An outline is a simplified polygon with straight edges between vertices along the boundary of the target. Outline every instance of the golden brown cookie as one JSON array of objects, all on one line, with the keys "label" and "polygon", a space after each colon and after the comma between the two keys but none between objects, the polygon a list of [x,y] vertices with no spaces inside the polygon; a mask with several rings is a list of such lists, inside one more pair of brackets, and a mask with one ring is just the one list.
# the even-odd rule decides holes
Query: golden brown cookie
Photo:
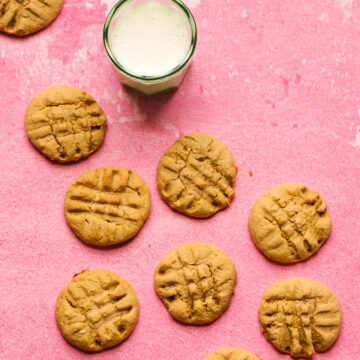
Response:
[{"label": "golden brown cookie", "polygon": [[56,18],[62,7],[63,0],[0,0],[0,31],[17,36],[24,36],[39,31],[47,26]]},{"label": "golden brown cookie", "polygon": [[135,236],[147,219],[150,209],[150,194],[147,185],[141,177],[130,169],[111,167],[107,167],[88,171],[79,176],[66,192],[64,205],[66,218],[69,225],[76,235],[84,242],[91,245],[100,246],[107,246],[121,243]]},{"label": "golden brown cookie", "polygon": [[86,157],[98,149],[103,140],[106,126],[106,118],[104,112],[95,100],[87,93],[80,89],[69,86],[53,86],[42,91],[35,96],[28,106],[25,116],[25,127],[28,137],[35,147],[50,159],[62,163],[76,161]]},{"label": "golden brown cookie", "polygon": [[120,343],[130,335],[134,328],[138,319],[139,309],[138,301],[134,291],[128,282],[115,273],[107,270],[98,269],[93,271],[85,270],[79,274],[75,275],[71,282],[62,289],[57,299],[55,312],[58,325],[65,339],[73,345],[83,350],[92,352],[99,351],[112,347]]},{"label": "golden brown cookie", "polygon": [[155,271],[155,290],[168,309],[173,318],[184,323],[191,324],[204,324],[209,323],[217,319],[229,306],[236,282],[236,271],[232,261],[223,251],[216,246],[200,242],[190,242],[181,245],[172,250],[162,258]]},{"label": "golden brown cookie", "polygon": [[254,354],[248,351],[240,349],[227,347],[224,347],[209,355],[203,360],[261,360],[261,358]]},{"label": "golden brown cookie", "polygon": [[282,263],[293,263],[304,260],[316,253],[329,236],[332,224],[330,216],[327,210],[325,202],[318,192],[296,183],[284,183],[273,188],[258,198],[251,211],[249,219],[249,228],[252,239],[258,248],[265,256],[274,261]]},{"label": "golden brown cookie", "polygon": [[158,188],[161,196],[171,208],[193,217],[201,218],[208,217],[229,205],[234,196],[235,178],[237,170],[232,154],[226,146],[217,139],[209,135],[200,133],[194,133],[182,137],[167,149],[160,161],[158,166],[157,179]]},{"label": "golden brown cookie", "polygon": [[333,292],[320,282],[304,278],[296,277],[278,281],[269,287],[264,293],[259,310],[259,317],[261,330],[264,334],[267,340],[271,342],[279,351],[289,354],[294,357],[310,357],[317,352],[322,352],[328,350],[334,343],[338,337],[341,325],[341,312],[339,303]]}]

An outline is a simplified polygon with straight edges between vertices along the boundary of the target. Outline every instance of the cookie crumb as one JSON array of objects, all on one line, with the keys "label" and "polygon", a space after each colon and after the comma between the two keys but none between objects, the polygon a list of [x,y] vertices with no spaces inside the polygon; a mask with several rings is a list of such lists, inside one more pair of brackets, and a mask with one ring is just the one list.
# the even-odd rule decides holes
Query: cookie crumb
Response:
[{"label": "cookie crumb", "polygon": [[74,278],[85,272],[90,271],[89,269],[86,269],[79,272],[80,273],[75,273],[73,277]]}]

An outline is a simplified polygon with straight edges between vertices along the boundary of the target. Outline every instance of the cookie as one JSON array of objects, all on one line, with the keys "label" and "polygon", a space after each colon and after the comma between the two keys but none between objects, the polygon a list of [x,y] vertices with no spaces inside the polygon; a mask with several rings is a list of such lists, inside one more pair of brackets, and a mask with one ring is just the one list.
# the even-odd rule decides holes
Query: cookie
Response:
[{"label": "cookie", "polygon": [[267,340],[280,351],[289,354],[294,357],[310,357],[317,352],[323,352],[329,349],[334,343],[338,337],[341,325],[341,312],[339,303],[333,292],[320,282],[304,278],[295,277],[278,281],[269,287],[264,293],[259,310],[259,317],[261,330],[264,334]]},{"label": "cookie", "polygon": [[265,256],[274,261],[281,263],[293,263],[305,260],[316,253],[329,236],[332,225],[330,217],[325,202],[318,192],[296,183],[284,183],[273,188],[258,198],[252,208],[249,219],[249,228],[252,239],[258,248]]},{"label": "cookie", "polygon": [[235,194],[235,177],[237,170],[232,154],[226,146],[217,139],[209,135],[200,133],[194,133],[182,137],[167,149],[160,161],[158,166],[157,177],[157,184],[161,196],[170,207],[180,212],[193,217],[200,218],[208,217],[229,205]]},{"label": "cookie", "polygon": [[42,91],[35,96],[28,106],[25,116],[25,128],[28,136],[33,145],[41,152],[51,160],[63,163],[77,161],[86,157],[98,149],[103,140],[106,126],[106,118],[104,112],[94,99],[87,93],[80,89],[68,86],[53,86]]},{"label": "cookie", "polygon": [[66,218],[69,225],[76,235],[84,242],[91,245],[100,246],[107,246],[121,243],[131,238],[136,235],[146,220],[150,210],[150,194],[147,185],[141,177],[130,169],[111,167],[107,167],[88,171],[79,176],[66,192],[64,205]]},{"label": "cookie", "polygon": [[75,275],[71,282],[62,289],[57,299],[55,312],[58,325],[62,333],[66,340],[76,347],[85,351],[94,352],[103,350],[114,346],[120,343],[130,335],[134,328],[138,319],[139,309],[138,301],[134,291],[128,282],[115,273],[107,270],[98,269],[93,271],[85,270],[79,274]]},{"label": "cookie", "polygon": [[236,282],[236,271],[232,261],[223,251],[216,246],[200,242],[190,242],[181,245],[172,250],[162,258],[155,271],[155,290],[168,309],[172,317],[181,322],[189,324],[204,324],[209,323],[217,319],[229,306]]},{"label": "cookie", "polygon": [[261,358],[254,354],[250,352],[245,350],[227,347],[222,347],[224,348],[221,348],[215,352],[207,356],[204,360],[261,360]]},{"label": "cookie", "polygon": [[41,30],[47,26],[56,18],[62,7],[63,0],[0,0],[0,31],[17,36],[25,36]]}]

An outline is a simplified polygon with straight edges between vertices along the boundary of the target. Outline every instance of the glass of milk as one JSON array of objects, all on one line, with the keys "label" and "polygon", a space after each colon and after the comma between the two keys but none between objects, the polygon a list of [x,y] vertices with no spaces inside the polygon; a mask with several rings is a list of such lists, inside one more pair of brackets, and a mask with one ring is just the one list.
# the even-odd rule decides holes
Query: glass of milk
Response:
[{"label": "glass of milk", "polygon": [[120,0],[112,9],[108,15],[104,27],[103,35],[105,48],[107,53],[118,72],[121,82],[145,94],[150,95],[176,88],[180,85],[190,64],[196,46],[197,34],[195,21],[189,9],[179,0]]}]

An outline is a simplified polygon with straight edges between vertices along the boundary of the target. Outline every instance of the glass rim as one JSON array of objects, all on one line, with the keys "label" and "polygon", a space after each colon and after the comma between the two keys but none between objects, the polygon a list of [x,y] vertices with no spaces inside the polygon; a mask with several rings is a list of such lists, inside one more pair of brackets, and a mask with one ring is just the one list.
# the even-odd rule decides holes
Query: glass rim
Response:
[{"label": "glass rim", "polygon": [[123,66],[118,62],[111,49],[109,38],[109,30],[110,24],[114,16],[119,8],[126,3],[132,0],[119,0],[110,11],[106,18],[103,30],[103,40],[105,49],[110,59],[114,65],[117,69],[131,77],[139,80],[152,81],[162,80],[163,79],[171,76],[177,73],[185,67],[191,58],[194,52],[197,40],[197,29],[196,25],[195,20],[191,12],[185,4],[180,0],[167,0],[176,4],[185,14],[190,26],[191,30],[191,41],[189,49],[186,56],[184,58],[176,67],[165,73],[160,75],[154,76],[149,76],[136,74],[132,72]]}]

